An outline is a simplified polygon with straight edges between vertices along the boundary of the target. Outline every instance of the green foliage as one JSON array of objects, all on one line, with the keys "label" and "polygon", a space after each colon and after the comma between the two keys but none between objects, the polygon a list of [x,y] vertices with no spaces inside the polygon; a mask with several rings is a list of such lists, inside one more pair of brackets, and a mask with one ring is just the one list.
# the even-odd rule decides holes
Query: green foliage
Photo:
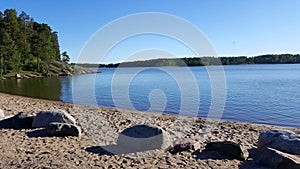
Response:
[{"label": "green foliage", "polygon": [[9,73],[17,73],[23,70],[30,71],[35,71],[40,73],[47,74],[48,73],[50,64],[54,61],[60,61],[60,53],[57,32],[53,32],[51,28],[47,24],[34,22],[34,19],[22,11],[18,17],[17,15],[17,11],[13,9],[8,9],[3,12],[5,13],[0,12],[0,72],[0,76]]},{"label": "green foliage", "polygon": [[191,58],[171,59],[155,59],[143,61],[139,61],[127,62],[112,64],[76,64],[85,67],[141,67],[148,67],[171,66],[198,66],[221,65],[229,65],[252,64],[293,64],[300,63],[300,55],[298,54],[292,55],[294,54],[280,54],[276,55],[274,54],[270,54],[268,55],[264,55],[252,57],[241,56],[235,57],[195,57]]}]

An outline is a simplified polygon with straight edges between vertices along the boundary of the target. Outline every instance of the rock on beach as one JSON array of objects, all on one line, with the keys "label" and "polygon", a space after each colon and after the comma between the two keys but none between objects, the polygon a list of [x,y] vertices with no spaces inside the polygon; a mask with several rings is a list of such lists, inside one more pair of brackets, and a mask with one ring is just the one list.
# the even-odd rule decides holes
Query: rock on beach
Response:
[{"label": "rock on beach", "polygon": [[275,169],[300,169],[300,157],[286,153],[280,151],[272,148],[267,147],[263,147],[265,148],[260,149],[258,154],[257,155],[255,160],[259,163],[272,168]]},{"label": "rock on beach", "polygon": [[296,154],[300,155],[300,135],[298,135],[291,131],[283,130],[268,130],[263,132],[259,135],[258,146],[261,149],[265,147],[270,147],[287,153]]},{"label": "rock on beach", "polygon": [[236,143],[229,141],[226,141],[222,142],[211,142],[206,145],[205,150],[210,151],[217,151],[220,155],[225,156],[231,159],[237,159],[243,161],[247,159],[249,155],[248,151],[246,150],[240,145]]},{"label": "rock on beach", "polygon": [[142,124],[144,125],[136,125],[128,128],[122,131],[119,136],[117,141],[117,145],[126,149],[126,148],[130,149],[134,151],[144,151],[157,149],[161,149],[165,150],[171,146],[170,142],[169,137],[165,130],[159,127],[150,125],[146,125]]},{"label": "rock on beach", "polygon": [[9,116],[5,118],[0,121],[0,128],[7,128],[18,129],[22,129],[31,128],[32,127],[32,123],[34,118],[34,116],[26,114],[22,112],[21,112],[16,115],[12,116]]},{"label": "rock on beach", "polygon": [[72,124],[63,123],[53,122],[46,127],[47,134],[51,135],[52,136],[77,136],[77,137],[81,136],[81,131],[80,127]]},{"label": "rock on beach", "polygon": [[75,118],[71,116],[71,115],[66,112],[62,110],[49,110],[47,111],[40,111],[34,119],[32,125],[32,127],[37,128],[43,127],[47,127],[51,122],[55,122],[71,124],[76,124]]}]

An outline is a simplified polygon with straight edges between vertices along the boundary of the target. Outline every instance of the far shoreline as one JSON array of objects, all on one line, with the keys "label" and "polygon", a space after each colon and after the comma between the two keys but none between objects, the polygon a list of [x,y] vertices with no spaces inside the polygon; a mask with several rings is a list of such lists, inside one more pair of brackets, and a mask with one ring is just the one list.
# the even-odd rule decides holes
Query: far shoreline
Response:
[{"label": "far shoreline", "polygon": [[[267,63],[265,64],[243,64],[227,65],[203,65],[187,66],[175,66],[177,65],[169,66],[125,66],[109,67],[91,67],[87,66],[86,68],[95,69],[104,69],[102,68],[106,69],[113,68],[111,69],[122,68],[160,68],[177,67],[212,67],[217,66],[215,67],[220,66],[220,67],[237,66],[251,66],[268,65],[300,65],[300,63],[285,63],[281,64],[277,63],[273,64],[271,63]],[[90,65],[96,65],[94,64],[87,64]],[[79,63],[78,65],[83,65]]]},{"label": "far shoreline", "polygon": [[118,66],[125,67],[148,67],[171,66],[202,66],[225,65],[232,65],[255,64],[295,64],[300,63],[300,54],[263,54],[265,55],[251,56],[252,57],[246,56],[217,56],[219,57],[213,56],[193,57],[189,57],[181,58],[183,57],[173,58],[160,58],[144,60],[128,61],[116,63],[107,63],[103,64],[91,63],[85,62],[87,63],[71,63],[71,65],[75,65],[75,64],[79,65],[83,67],[120,67]]}]

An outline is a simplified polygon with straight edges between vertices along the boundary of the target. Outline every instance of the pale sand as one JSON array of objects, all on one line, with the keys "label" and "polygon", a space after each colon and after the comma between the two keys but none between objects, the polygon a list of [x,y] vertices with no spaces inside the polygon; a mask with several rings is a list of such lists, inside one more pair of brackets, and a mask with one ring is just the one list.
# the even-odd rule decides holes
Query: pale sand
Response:
[{"label": "pale sand", "polygon": [[[0,158],[0,168],[233,168],[265,168],[256,164],[251,158],[246,161],[230,160],[220,158],[217,154],[206,152],[201,152],[208,141],[233,141],[239,143],[251,152],[249,154],[254,154],[259,133],[264,130],[273,129],[288,129],[280,127],[216,121],[170,115],[161,115],[157,113],[148,113],[114,109],[102,108],[93,106],[77,105],[59,102],[24,97],[5,94],[0,94],[0,109],[4,110],[5,116],[14,115],[20,112],[31,114],[35,114],[42,110],[57,109],[65,110],[75,117],[78,123],[83,129],[83,134],[80,138],[74,137],[47,137],[41,129],[24,129],[20,130],[6,129],[0,129],[0,149],[1,153]],[[105,155],[97,153],[99,148],[97,146],[109,147],[114,146],[119,133],[126,128],[136,124],[151,124],[159,126],[165,129],[169,134],[172,141],[177,143],[181,140],[199,141],[201,144],[200,152],[196,153],[188,152],[183,152],[173,155],[168,152],[158,151],[152,151],[141,153],[135,153],[116,155]],[[300,129],[287,128],[297,133],[300,133]]]}]

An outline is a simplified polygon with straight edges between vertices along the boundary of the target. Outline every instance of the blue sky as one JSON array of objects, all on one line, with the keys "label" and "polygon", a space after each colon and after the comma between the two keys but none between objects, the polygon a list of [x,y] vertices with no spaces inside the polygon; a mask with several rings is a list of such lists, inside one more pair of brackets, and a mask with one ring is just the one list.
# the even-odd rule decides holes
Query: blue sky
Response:
[{"label": "blue sky", "polygon": [[[245,55],[250,56],[271,53],[300,53],[300,14],[299,9],[300,5],[300,1],[296,0],[189,0],[185,1],[165,0],[113,0],[109,1],[87,0],[53,0],[49,1],[33,0],[0,0],[0,10],[3,11],[10,8],[17,9],[18,12],[24,11],[37,21],[49,24],[58,34],[61,47],[61,51],[67,51],[71,57],[71,62],[76,62],[82,48],[86,42],[97,30],[116,19],[131,14],[146,12],[159,12],[171,14],[184,19],[198,27],[206,36],[214,47],[218,55]],[[181,44],[170,39],[146,36],[144,37],[131,38],[115,47],[109,54],[105,62],[117,62],[123,60],[126,56],[142,49],[155,48],[170,50],[173,54],[181,56],[188,56],[192,54]]]}]

